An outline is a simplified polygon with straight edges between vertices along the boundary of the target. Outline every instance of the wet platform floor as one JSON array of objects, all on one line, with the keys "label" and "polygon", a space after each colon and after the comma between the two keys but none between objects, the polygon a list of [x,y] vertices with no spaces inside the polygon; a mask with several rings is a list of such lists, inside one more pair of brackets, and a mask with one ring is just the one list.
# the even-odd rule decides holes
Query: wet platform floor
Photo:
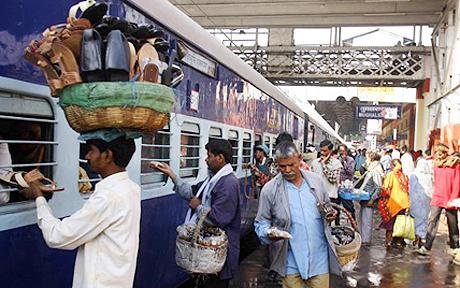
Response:
[{"label": "wet platform floor", "polygon": [[[344,278],[332,277],[331,282],[331,288],[352,287],[376,287],[395,288],[399,287],[422,288],[460,287],[460,267],[452,263],[452,257],[446,254],[447,244],[447,227],[442,222],[439,226],[438,235],[434,243],[431,256],[422,256],[415,253],[415,248],[410,243],[404,248],[394,248],[386,249],[384,243],[385,229],[373,229],[373,238],[371,246],[361,248],[358,262],[353,272],[346,273]],[[232,288],[262,287],[267,288],[281,287],[279,281],[271,281],[268,277],[268,271],[264,266],[266,259],[266,248],[262,246],[247,257],[240,265],[240,272],[231,284]],[[374,227],[380,223],[380,219],[375,215]]]}]

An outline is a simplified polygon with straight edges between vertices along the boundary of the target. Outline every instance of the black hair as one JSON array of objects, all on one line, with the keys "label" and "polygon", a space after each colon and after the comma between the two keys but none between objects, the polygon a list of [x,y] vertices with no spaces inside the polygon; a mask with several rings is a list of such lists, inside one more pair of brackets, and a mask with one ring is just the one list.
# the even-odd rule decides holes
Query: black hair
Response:
[{"label": "black hair", "polygon": [[205,149],[217,156],[217,155],[221,154],[224,156],[226,164],[231,163],[233,154],[232,146],[230,142],[228,140],[222,139],[214,139],[212,140],[211,140],[205,145]]},{"label": "black hair", "polygon": [[431,149],[426,149],[425,152],[426,157],[427,156],[431,156]]},{"label": "black hair", "polygon": [[326,139],[320,142],[320,146],[321,148],[324,147],[328,147],[329,150],[332,150],[333,148],[333,143],[329,140]]},{"label": "black hair", "polygon": [[112,151],[113,159],[114,163],[118,166],[124,168],[128,165],[135,151],[135,145],[133,139],[127,139],[124,137],[120,137],[110,142],[107,142],[103,140],[99,139],[92,139],[87,141],[87,145],[93,145],[97,147],[101,153],[108,150]]},{"label": "black hair", "polygon": [[276,146],[282,142],[286,141],[291,142],[293,142],[293,138],[292,135],[286,132],[281,132],[277,137],[275,142],[275,146]]}]

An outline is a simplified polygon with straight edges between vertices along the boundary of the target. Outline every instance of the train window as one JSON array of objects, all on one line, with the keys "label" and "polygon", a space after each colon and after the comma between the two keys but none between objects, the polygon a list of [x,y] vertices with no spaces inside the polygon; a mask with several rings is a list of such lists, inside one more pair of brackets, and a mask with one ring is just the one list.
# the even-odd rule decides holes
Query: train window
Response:
[{"label": "train window", "polygon": [[142,135],[141,156],[141,185],[144,186],[145,185],[156,184],[160,183],[165,185],[167,178],[163,173],[151,169],[148,165],[150,161],[155,161],[167,163],[169,166],[170,162],[170,151],[171,147],[170,142],[171,134],[170,129],[168,124],[163,129],[155,133],[145,133]]},{"label": "train window", "polygon": [[250,133],[246,132],[244,132],[243,135],[243,149],[242,151],[243,155],[242,157],[243,163],[249,163],[251,162],[252,142],[252,136]]},{"label": "train window", "polygon": [[254,146],[258,146],[258,145],[262,144],[262,136],[260,134],[256,134],[255,137],[255,141]]},{"label": "train window", "polygon": [[89,164],[85,157],[88,151],[88,147],[85,141],[80,141],[79,169],[78,186],[79,191],[83,197],[87,196],[93,192],[95,188],[95,184],[103,179],[99,175],[91,169]]},{"label": "train window", "polygon": [[214,139],[222,139],[223,137],[222,129],[220,128],[214,127],[210,127],[209,134],[209,140]]},{"label": "train window", "polygon": [[198,124],[188,122],[184,122],[181,131],[180,159],[180,163],[179,176],[182,178],[197,177],[199,169],[200,149],[200,128]]},{"label": "train window", "polygon": [[229,130],[228,135],[228,141],[231,143],[233,155],[232,158],[231,166],[232,166],[234,171],[238,170],[237,169],[238,163],[238,155],[239,139],[239,135],[238,131],[233,130]]},{"label": "train window", "polygon": [[[54,126],[57,122],[54,118],[53,110],[50,104],[46,99],[8,93],[4,92],[0,92],[0,174],[4,175],[9,171],[22,171],[26,172],[37,169],[46,177],[53,179],[53,168],[56,164],[53,153],[54,146],[58,144],[54,139]],[[14,185],[10,185],[6,182],[0,180],[0,204],[26,201],[28,200]],[[45,195],[49,199],[51,196]]]}]

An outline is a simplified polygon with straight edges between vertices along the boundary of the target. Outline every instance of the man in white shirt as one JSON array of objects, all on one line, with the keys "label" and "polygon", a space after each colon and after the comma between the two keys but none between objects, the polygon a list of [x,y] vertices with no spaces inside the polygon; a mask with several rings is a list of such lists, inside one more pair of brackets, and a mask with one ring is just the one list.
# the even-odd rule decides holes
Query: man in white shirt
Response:
[{"label": "man in white shirt", "polygon": [[402,169],[403,173],[407,175],[409,175],[415,170],[413,158],[411,154],[408,150],[408,148],[405,144],[400,151],[403,153],[401,157]]},{"label": "man in white shirt", "polygon": [[48,247],[69,250],[78,248],[74,271],[73,288],[125,288],[133,286],[139,242],[140,218],[140,187],[129,178],[125,168],[128,164],[135,150],[134,140],[121,137],[109,142],[97,139],[87,140],[88,151],[85,157],[88,161],[92,170],[100,175],[103,179],[97,184],[94,192],[79,211],[68,217],[61,220],[53,216],[52,211],[42,194],[39,182],[30,182],[30,196],[36,200],[38,223]]}]

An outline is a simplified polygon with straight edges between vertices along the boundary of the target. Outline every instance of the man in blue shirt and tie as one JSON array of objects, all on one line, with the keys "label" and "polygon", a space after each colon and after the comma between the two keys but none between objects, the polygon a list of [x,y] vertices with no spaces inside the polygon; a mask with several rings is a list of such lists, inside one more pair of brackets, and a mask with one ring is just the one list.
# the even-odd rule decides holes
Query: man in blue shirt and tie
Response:
[{"label": "man in blue shirt and tie", "polygon": [[[341,273],[328,222],[333,220],[334,216],[325,219],[321,214],[318,204],[327,205],[330,201],[324,185],[320,177],[312,172],[304,171],[300,169],[301,156],[292,142],[282,142],[276,148],[275,157],[280,173],[264,186],[261,192],[259,207],[255,223],[255,230],[262,243],[272,245],[272,261],[270,269],[277,272],[282,278],[283,288],[325,288],[329,287],[329,273],[341,275]],[[274,236],[269,233],[271,226],[291,233],[292,239],[286,239]]]}]

